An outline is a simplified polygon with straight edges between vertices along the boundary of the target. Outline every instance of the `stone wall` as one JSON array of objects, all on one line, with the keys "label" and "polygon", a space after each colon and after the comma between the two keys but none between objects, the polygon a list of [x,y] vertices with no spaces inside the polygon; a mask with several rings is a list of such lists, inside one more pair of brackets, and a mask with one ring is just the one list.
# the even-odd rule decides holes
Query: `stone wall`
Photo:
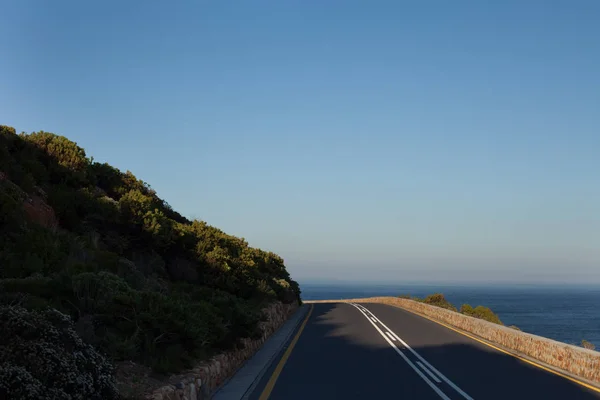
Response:
[{"label": "stone wall", "polygon": [[510,328],[441,308],[407,299],[388,297],[374,297],[372,298],[340,300],[335,302],[379,303],[392,305],[409,310],[468,332],[508,349],[568,372],[573,375],[600,384],[600,352],[595,351],[563,343],[539,336],[523,332]]},{"label": "stone wall", "polygon": [[247,339],[242,339],[243,347],[242,349],[228,351],[200,364],[187,373],[171,377],[166,385],[154,390],[145,397],[149,400],[202,400],[209,399],[211,395],[223,382],[234,374],[262,345],[298,308],[298,303],[284,304],[278,302],[271,305],[262,311],[268,316],[266,321],[260,322],[260,326],[263,333],[261,337],[255,340]]}]

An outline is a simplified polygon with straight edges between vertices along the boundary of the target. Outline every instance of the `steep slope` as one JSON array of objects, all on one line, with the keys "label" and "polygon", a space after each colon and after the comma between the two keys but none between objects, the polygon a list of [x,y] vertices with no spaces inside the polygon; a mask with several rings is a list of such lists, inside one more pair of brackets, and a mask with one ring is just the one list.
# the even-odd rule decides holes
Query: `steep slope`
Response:
[{"label": "steep slope", "polygon": [[[86,344],[107,355],[108,361],[131,360],[147,365],[160,372],[175,372],[191,366],[193,362],[237,345],[240,338],[260,335],[258,327],[262,307],[274,301],[289,303],[300,301],[299,285],[290,278],[281,258],[275,254],[249,247],[246,240],[229,235],[201,221],[190,221],[175,211],[146,184],[128,171],[124,173],[109,165],[95,162],[75,143],[64,137],[45,132],[17,135],[14,128],[0,125],[0,302],[2,322],[29,319],[37,321],[33,326],[46,327],[47,308],[54,309],[71,318],[73,328]],[[20,355],[12,337],[26,336],[23,332],[12,335],[8,330],[0,339],[0,359],[12,361],[13,365],[0,365],[0,377],[15,376],[15,369],[24,368],[32,379],[43,380],[43,374],[25,361],[19,366]]]}]

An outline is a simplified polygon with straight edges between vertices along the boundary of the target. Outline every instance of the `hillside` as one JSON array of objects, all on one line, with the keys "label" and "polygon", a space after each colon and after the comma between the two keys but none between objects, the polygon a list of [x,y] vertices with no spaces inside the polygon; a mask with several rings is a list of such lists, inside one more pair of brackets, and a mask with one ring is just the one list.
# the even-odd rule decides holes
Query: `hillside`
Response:
[{"label": "hillside", "polygon": [[301,300],[299,286],[290,277],[281,258],[275,254],[250,247],[244,239],[229,235],[201,221],[190,221],[175,211],[144,182],[128,171],[124,173],[107,164],[95,162],[75,143],[64,137],[45,132],[17,135],[14,128],[0,125],[0,399],[10,393],[26,398],[102,398],[116,398],[111,366],[122,360],[132,360],[162,373],[180,372],[199,360],[238,345],[238,338],[259,336],[258,324],[263,306],[276,301],[291,303]]}]

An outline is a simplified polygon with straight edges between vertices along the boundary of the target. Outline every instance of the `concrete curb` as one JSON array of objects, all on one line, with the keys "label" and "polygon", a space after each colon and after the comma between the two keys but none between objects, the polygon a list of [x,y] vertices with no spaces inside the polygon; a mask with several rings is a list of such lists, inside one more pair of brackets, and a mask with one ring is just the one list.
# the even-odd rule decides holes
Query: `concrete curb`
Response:
[{"label": "concrete curb", "polygon": [[297,309],[295,313],[264,343],[260,350],[257,351],[254,356],[245,362],[232,377],[227,380],[211,397],[214,400],[248,399],[260,382],[271,365],[277,360],[277,356],[284,348],[305,317],[310,307],[303,305]]}]

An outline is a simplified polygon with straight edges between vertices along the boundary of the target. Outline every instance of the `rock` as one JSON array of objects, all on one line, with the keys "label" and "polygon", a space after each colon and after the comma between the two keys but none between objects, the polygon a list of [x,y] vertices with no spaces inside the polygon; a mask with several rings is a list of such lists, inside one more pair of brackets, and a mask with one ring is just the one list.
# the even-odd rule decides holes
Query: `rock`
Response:
[{"label": "rock", "polygon": [[188,386],[186,391],[185,394],[188,400],[197,400],[197,396],[196,387],[194,383],[190,383]]},{"label": "rock", "polygon": [[29,220],[51,229],[56,228],[58,224],[54,211],[40,196],[30,196],[23,203],[23,208]]}]

